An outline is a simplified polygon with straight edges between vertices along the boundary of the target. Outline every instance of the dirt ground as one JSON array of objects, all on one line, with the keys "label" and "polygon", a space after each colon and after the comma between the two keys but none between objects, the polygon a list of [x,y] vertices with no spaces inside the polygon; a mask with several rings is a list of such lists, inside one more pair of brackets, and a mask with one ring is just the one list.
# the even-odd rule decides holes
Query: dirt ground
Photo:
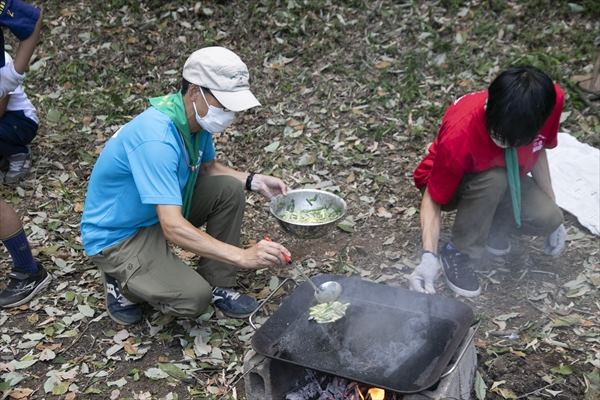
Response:
[{"label": "dirt ground", "polygon": [[[144,323],[124,328],[113,323],[105,312],[103,292],[98,273],[83,252],[78,230],[87,180],[104,142],[123,124],[145,108],[145,98],[177,89],[180,69],[189,52],[201,46],[218,44],[237,50],[250,68],[252,87],[264,106],[240,115],[231,129],[215,138],[220,160],[236,167],[282,177],[292,187],[312,186],[337,192],[349,204],[345,231],[335,227],[325,238],[300,240],[285,233],[270,215],[267,201],[250,193],[242,235],[245,246],[267,235],[284,244],[311,275],[320,273],[353,274],[384,284],[406,288],[406,278],[417,264],[420,250],[419,193],[412,185],[412,170],[433,138],[445,106],[464,93],[484,88],[501,69],[516,63],[531,63],[545,70],[564,87],[567,97],[561,128],[593,146],[600,145],[599,103],[583,96],[569,76],[589,72],[597,49],[593,43],[600,29],[600,11],[595,2],[497,1],[344,2],[276,1],[87,2],[47,0],[43,36],[27,79],[27,92],[41,114],[40,133],[33,143],[34,165],[29,176],[17,186],[0,185],[0,197],[12,203],[22,216],[36,255],[55,276],[50,289],[26,306],[0,312],[0,370],[4,399],[52,399],[244,399],[242,365],[253,331],[247,321],[226,319],[210,310],[196,320],[172,319],[147,309]],[[472,307],[481,324],[476,337],[478,368],[473,397],[480,399],[599,399],[600,380],[600,242],[567,213],[568,250],[556,260],[542,255],[542,238],[514,237],[512,254],[506,259],[485,258],[478,269],[484,291],[475,299],[458,299]],[[259,271],[240,274],[240,285],[261,300],[286,276],[298,278],[291,270]],[[447,240],[453,214],[444,214],[442,240]],[[290,290],[275,297],[265,309],[268,316]],[[2,252],[0,270],[4,275],[9,269],[8,255]],[[438,294],[455,297],[439,279]],[[181,251],[181,256],[193,264],[193,255]]]}]

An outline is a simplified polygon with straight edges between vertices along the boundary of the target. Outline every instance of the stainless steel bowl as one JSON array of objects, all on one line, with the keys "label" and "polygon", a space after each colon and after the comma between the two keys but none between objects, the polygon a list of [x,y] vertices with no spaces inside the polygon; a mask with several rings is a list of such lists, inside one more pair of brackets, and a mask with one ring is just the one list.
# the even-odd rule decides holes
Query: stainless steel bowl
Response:
[{"label": "stainless steel bowl", "polygon": [[[300,238],[317,238],[322,236],[329,232],[345,215],[347,209],[346,202],[338,196],[332,193],[325,191],[313,189],[300,189],[290,191],[285,195],[281,195],[271,199],[270,210],[272,214],[286,231]],[[323,208],[333,208],[340,211],[339,216],[332,220],[319,223],[302,223],[286,220],[281,215],[286,211],[316,210]]]}]

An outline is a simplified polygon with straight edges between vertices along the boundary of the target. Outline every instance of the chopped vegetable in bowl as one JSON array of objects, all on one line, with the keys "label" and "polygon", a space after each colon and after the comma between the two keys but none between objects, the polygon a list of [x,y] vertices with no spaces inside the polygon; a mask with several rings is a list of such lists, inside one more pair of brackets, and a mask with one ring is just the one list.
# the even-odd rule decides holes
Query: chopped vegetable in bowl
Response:
[{"label": "chopped vegetable in bowl", "polygon": [[324,223],[335,220],[343,214],[341,209],[330,207],[317,208],[319,209],[308,210],[304,209],[291,211],[287,210],[281,212],[280,217],[284,221],[296,223]]},{"label": "chopped vegetable in bowl", "polygon": [[329,232],[335,225],[346,213],[347,207],[345,201],[338,196],[332,193],[315,189],[299,189],[289,191],[284,195],[280,195],[271,199],[270,210],[271,213],[285,230],[301,238],[317,238],[322,236]]}]

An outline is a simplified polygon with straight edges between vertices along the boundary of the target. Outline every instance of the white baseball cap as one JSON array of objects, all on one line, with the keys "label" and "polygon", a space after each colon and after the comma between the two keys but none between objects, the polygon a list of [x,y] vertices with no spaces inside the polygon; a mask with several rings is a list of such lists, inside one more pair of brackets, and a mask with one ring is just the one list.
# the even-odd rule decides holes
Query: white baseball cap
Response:
[{"label": "white baseball cap", "polygon": [[243,111],[256,106],[261,106],[259,102],[249,89],[249,73],[246,64],[233,52],[223,47],[208,47],[197,50],[190,55],[183,66],[183,78],[193,84],[209,89],[214,96],[225,108],[235,112]]}]

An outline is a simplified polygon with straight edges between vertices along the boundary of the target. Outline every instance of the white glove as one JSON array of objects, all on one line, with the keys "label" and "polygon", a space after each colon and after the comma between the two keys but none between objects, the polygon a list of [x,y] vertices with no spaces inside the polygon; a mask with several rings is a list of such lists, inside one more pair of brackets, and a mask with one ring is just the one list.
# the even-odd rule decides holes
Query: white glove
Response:
[{"label": "white glove", "polygon": [[435,294],[434,283],[441,270],[441,266],[437,257],[431,253],[427,252],[422,255],[420,263],[409,277],[409,285],[410,289],[418,292],[431,294]]},{"label": "white glove", "polygon": [[7,63],[4,67],[0,68],[0,97],[5,97],[11,92],[15,90],[23,81],[25,76],[24,74],[19,74],[15,69],[13,63]]},{"label": "white glove", "polygon": [[545,240],[545,244],[544,253],[553,257],[558,257],[562,253],[565,248],[565,242],[567,234],[566,233],[566,229],[562,223],[558,228],[547,236]]}]

